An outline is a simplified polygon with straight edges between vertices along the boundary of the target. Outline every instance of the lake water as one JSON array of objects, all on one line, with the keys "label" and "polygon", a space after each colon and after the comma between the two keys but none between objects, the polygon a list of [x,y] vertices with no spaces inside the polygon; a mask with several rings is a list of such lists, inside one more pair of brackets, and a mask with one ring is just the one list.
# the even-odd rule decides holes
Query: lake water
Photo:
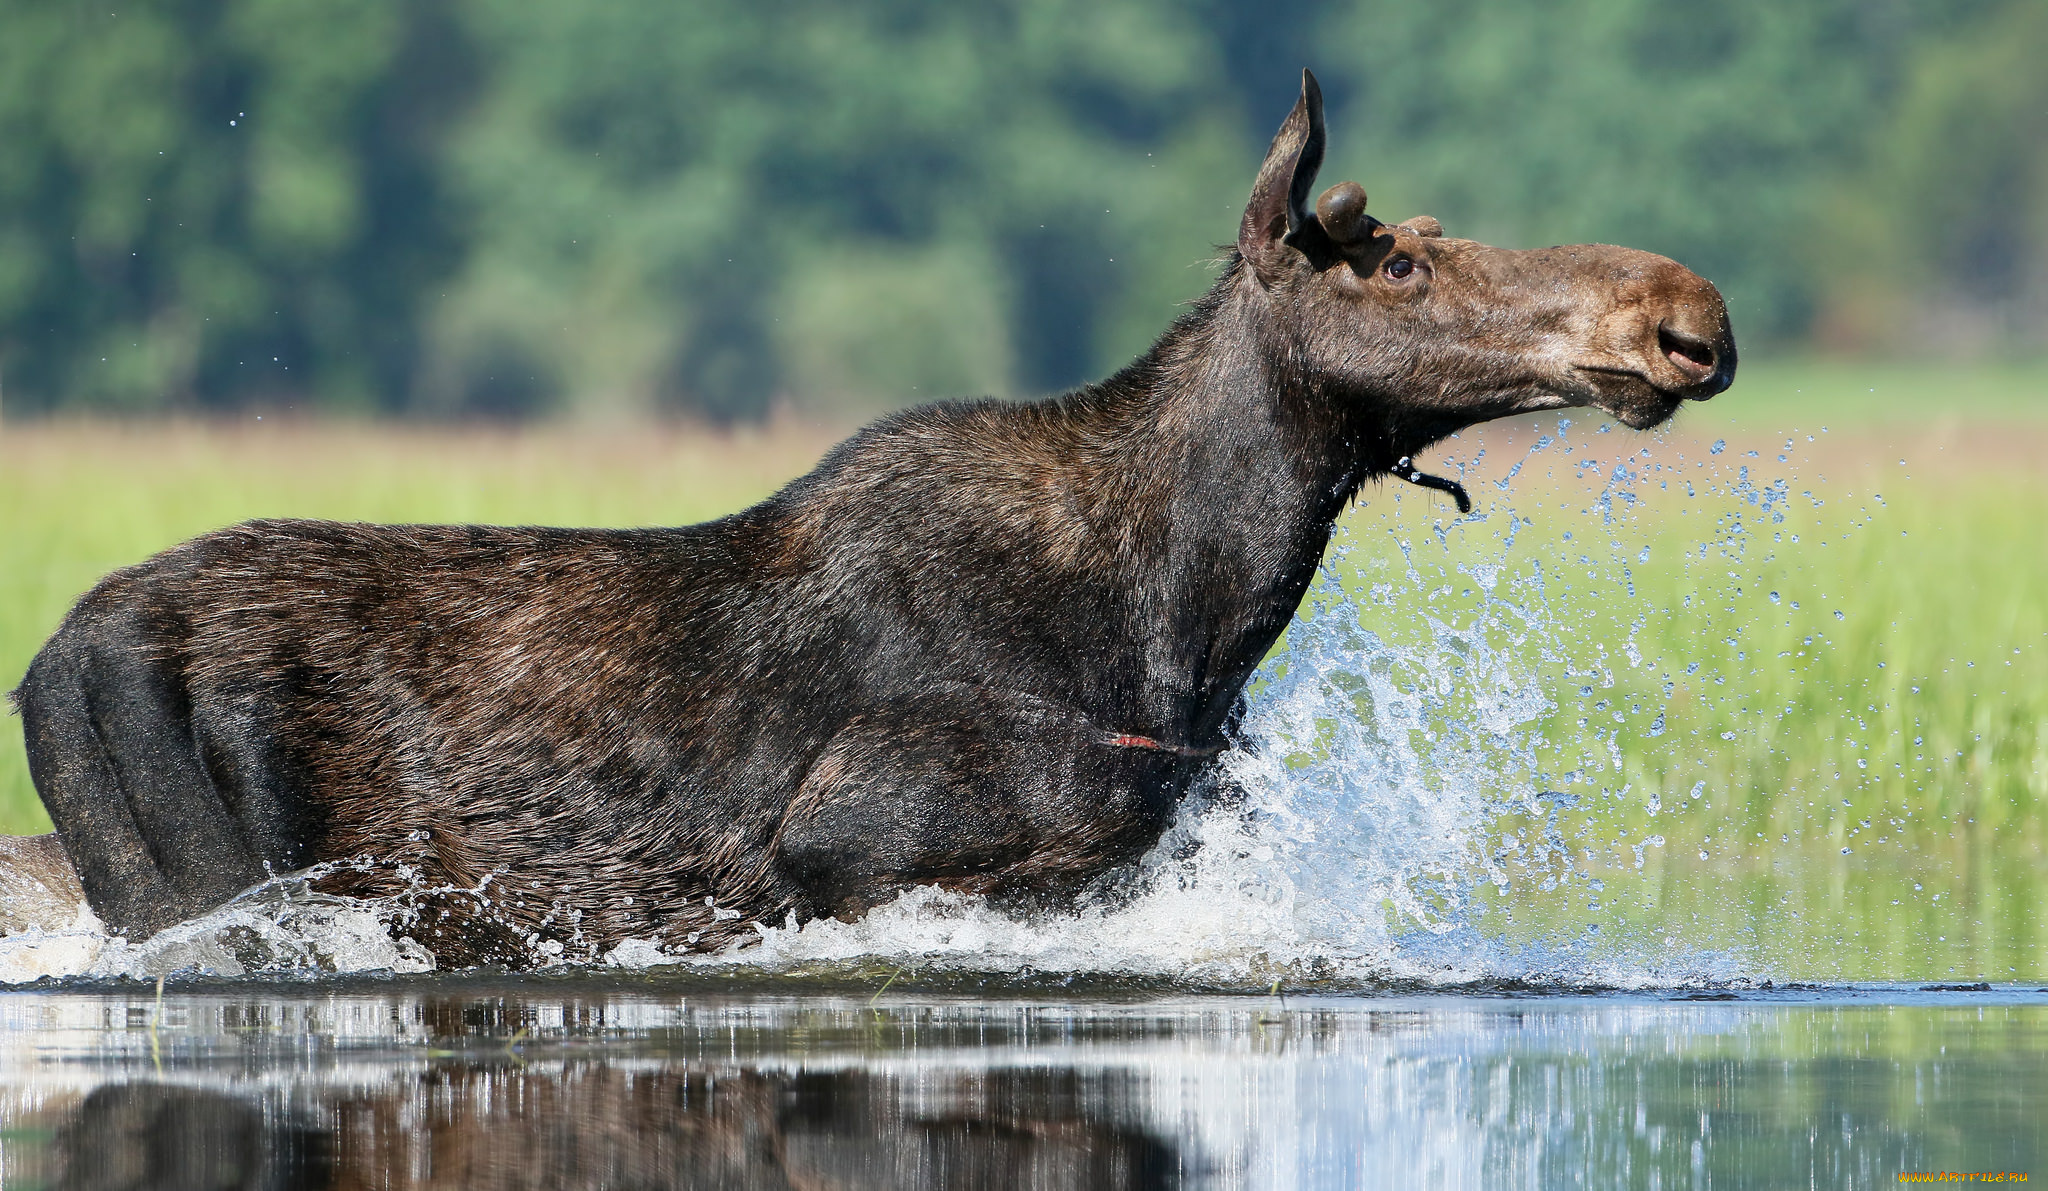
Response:
[{"label": "lake water", "polygon": [[0,1180],[7,1188],[590,1187],[1330,1187],[1867,1187],[1896,1184],[1904,1171],[2002,1171],[2048,1178],[2048,988],[1924,991],[1912,986],[1558,995],[1494,992],[1283,997],[1199,996],[1130,988],[889,990],[735,988],[725,979],[579,975],[519,978],[419,977],[309,984],[43,991],[0,994]]}]

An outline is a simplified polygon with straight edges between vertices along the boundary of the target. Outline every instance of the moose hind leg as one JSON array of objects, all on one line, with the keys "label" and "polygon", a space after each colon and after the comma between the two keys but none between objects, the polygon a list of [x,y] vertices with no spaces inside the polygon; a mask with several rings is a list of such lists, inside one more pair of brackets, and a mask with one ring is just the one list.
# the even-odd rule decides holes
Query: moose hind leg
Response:
[{"label": "moose hind leg", "polygon": [[167,664],[115,642],[100,641],[81,649],[78,642],[55,642],[39,657],[22,689],[22,708],[32,777],[94,909],[109,926],[140,938],[217,906],[264,876],[199,760],[180,683]]},{"label": "moose hind leg", "polygon": [[70,659],[54,657],[55,646],[46,649],[16,694],[24,720],[24,738],[31,777],[94,910],[113,928],[146,935],[177,920],[172,891],[143,837],[120,786],[114,765],[94,726],[82,682]]}]

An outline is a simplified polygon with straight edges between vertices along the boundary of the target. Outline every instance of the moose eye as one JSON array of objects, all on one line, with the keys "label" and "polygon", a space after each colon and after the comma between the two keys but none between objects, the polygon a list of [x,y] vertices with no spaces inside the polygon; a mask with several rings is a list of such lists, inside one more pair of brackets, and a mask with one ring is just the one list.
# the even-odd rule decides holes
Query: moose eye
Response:
[{"label": "moose eye", "polygon": [[1406,278],[1414,271],[1414,264],[1412,259],[1405,256],[1398,256],[1388,261],[1384,268],[1386,275],[1391,278],[1397,280]]}]

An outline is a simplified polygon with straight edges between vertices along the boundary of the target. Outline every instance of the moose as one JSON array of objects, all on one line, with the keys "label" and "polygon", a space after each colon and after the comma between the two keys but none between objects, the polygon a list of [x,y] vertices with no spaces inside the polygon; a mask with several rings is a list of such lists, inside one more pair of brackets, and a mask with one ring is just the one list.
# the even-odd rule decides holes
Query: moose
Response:
[{"label": "moose", "polygon": [[1730,386],[1737,352],[1717,288],[1667,257],[1601,244],[1514,251],[1446,237],[1435,218],[1380,222],[1353,181],[1311,196],[1326,144],[1320,88],[1306,71],[1300,96],[1267,152],[1219,278],[1141,358],[1107,379],[1039,402],[949,401],[882,417],[763,503],[704,525],[635,530],[371,525],[264,519],[206,534],[105,578],[72,608],[16,689],[33,779],[90,905],[107,925],[136,939],[218,906],[270,876],[318,867],[316,890],[362,897],[419,896],[415,935],[444,965],[527,960],[634,938],[701,951],[750,937],[752,923],[856,916],[911,886],[929,884],[1028,905],[1058,904],[1153,846],[1195,780],[1225,751],[1246,681],[1295,613],[1341,514],[1366,482],[1394,475],[1465,495],[1409,459],[1457,430],[1507,415],[1588,405],[1640,430]]}]

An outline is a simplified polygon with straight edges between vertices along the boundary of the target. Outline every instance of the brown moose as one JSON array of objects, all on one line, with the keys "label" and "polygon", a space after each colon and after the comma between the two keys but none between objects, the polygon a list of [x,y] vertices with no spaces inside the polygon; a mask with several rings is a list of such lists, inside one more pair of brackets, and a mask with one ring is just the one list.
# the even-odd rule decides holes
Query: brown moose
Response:
[{"label": "brown moose", "polygon": [[368,897],[431,890],[415,934],[448,965],[652,937],[674,947],[722,947],[760,921],[856,914],[917,883],[1023,899],[1064,898],[1154,844],[1192,781],[1222,749],[1246,679],[1293,615],[1341,512],[1368,479],[1418,478],[1407,458],[1465,426],[1524,412],[1591,405],[1638,429],[1728,388],[1737,358],[1722,299],[1712,285],[1665,257],[1606,245],[1511,251],[1444,237],[1435,219],[1380,223],[1353,182],[1308,201],[1325,146],[1319,89],[1306,74],[1301,97],[1270,146],[1220,280],[1141,358],[1109,379],[1038,403],[946,402],[882,418],[763,504],[700,526],[646,530],[393,526],[262,520],[207,534],[102,580],[67,616],[17,689],[34,781],[96,913],[135,938],[212,908],[271,873],[366,856],[321,878],[322,888]]}]

